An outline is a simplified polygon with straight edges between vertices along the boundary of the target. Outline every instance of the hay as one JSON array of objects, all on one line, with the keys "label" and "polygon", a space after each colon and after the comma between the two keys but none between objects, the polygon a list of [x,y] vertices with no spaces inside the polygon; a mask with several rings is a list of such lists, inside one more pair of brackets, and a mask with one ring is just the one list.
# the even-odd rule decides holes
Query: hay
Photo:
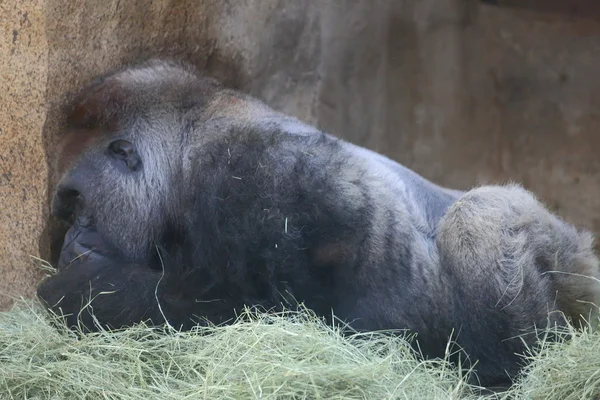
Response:
[{"label": "hay", "polygon": [[[420,361],[402,337],[378,334],[343,337],[337,328],[328,327],[308,311],[273,315],[247,312],[232,326],[203,328],[196,331],[161,333],[143,326],[112,333],[105,332],[81,337],[51,324],[51,319],[35,301],[20,301],[11,311],[0,313],[0,399],[339,399],[455,399],[476,397],[474,390],[467,385],[458,373],[443,361]],[[509,394],[519,398],[578,399],[597,397],[600,393],[600,337],[584,332],[568,343],[544,346],[530,369],[530,374]]]},{"label": "hay", "polygon": [[590,329],[583,331],[575,331],[572,327],[568,332],[572,339],[554,343],[550,342],[542,342],[540,349],[536,351],[534,356],[530,356],[529,360],[533,361],[523,372],[523,378],[513,387],[514,399],[550,399],[563,400],[600,399],[600,330],[594,332]]}]

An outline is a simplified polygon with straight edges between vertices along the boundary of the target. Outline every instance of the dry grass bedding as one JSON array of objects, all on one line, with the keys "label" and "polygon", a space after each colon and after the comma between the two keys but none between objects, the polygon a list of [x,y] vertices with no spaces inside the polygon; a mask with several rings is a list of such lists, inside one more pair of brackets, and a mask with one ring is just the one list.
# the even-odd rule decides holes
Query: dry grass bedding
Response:
[{"label": "dry grass bedding", "polygon": [[[422,361],[410,348],[406,337],[381,333],[342,335],[340,328],[327,326],[307,310],[274,315],[247,310],[232,326],[202,328],[189,332],[151,329],[142,325],[124,330],[79,336],[65,329],[56,318],[49,316],[35,300],[21,300],[11,311],[0,313],[0,399],[342,399],[445,399],[482,398],[476,390],[464,383],[464,378],[444,360]],[[503,398],[532,399],[600,399],[600,334],[585,331],[576,333],[571,340],[553,344],[545,343],[531,355],[533,361],[526,374]]]}]

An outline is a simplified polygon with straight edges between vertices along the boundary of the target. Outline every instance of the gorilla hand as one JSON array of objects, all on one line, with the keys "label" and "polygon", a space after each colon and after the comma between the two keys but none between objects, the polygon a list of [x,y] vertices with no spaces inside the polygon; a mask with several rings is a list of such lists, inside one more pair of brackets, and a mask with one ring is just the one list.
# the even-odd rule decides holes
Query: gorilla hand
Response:
[{"label": "gorilla hand", "polygon": [[44,281],[39,288],[38,297],[55,313],[63,316],[70,328],[81,328],[84,332],[96,330],[100,326],[107,328],[118,328],[129,325],[137,321],[156,320],[160,315],[156,300],[152,301],[154,292],[159,282],[160,275],[149,269],[132,263],[124,263],[101,237],[94,226],[85,219],[80,217],[67,232],[57,266],[58,272]]},{"label": "gorilla hand", "polygon": [[124,265],[97,252],[92,252],[85,262],[82,257],[60,267],[57,273],[43,281],[38,288],[38,296],[46,306],[59,316],[63,316],[69,328],[78,328],[85,332],[94,331],[101,327],[114,329],[132,325],[136,322],[150,320],[160,323],[162,318],[154,294],[160,279],[160,274],[153,273],[148,269],[138,265]]},{"label": "gorilla hand", "polygon": [[172,272],[159,271],[149,266],[127,261],[110,247],[93,226],[79,219],[67,232],[58,263],[58,272],[42,282],[38,288],[38,296],[46,306],[56,314],[64,317],[68,327],[86,332],[96,331],[100,328],[116,329],[133,325],[140,322],[146,322],[152,325],[160,325],[166,322],[176,327],[188,329],[202,321],[193,321],[191,317],[196,315],[205,316],[211,321],[217,323],[234,317],[232,302],[224,300],[208,303],[196,301],[195,297],[182,292],[180,283],[187,270],[183,268],[174,269],[169,266],[177,263],[164,255],[164,270]]}]

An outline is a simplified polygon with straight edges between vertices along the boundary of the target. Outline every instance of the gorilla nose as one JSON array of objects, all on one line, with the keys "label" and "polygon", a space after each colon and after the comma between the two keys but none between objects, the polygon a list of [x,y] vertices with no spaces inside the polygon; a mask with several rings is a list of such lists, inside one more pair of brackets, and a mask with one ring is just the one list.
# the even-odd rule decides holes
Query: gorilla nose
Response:
[{"label": "gorilla nose", "polygon": [[51,208],[52,214],[60,219],[67,220],[74,214],[76,207],[81,200],[80,193],[76,190],[70,187],[66,186],[59,186],[53,199]]}]

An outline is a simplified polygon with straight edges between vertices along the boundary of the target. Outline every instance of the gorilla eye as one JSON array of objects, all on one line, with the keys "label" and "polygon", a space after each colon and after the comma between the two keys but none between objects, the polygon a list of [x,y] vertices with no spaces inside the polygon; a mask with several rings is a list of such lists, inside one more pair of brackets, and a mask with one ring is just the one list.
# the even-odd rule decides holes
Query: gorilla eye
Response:
[{"label": "gorilla eye", "polygon": [[109,148],[108,147],[110,156],[117,160],[121,161],[128,169],[133,171],[138,170],[141,165],[141,161],[135,149],[135,146],[130,142],[125,140],[116,140],[110,143]]}]

